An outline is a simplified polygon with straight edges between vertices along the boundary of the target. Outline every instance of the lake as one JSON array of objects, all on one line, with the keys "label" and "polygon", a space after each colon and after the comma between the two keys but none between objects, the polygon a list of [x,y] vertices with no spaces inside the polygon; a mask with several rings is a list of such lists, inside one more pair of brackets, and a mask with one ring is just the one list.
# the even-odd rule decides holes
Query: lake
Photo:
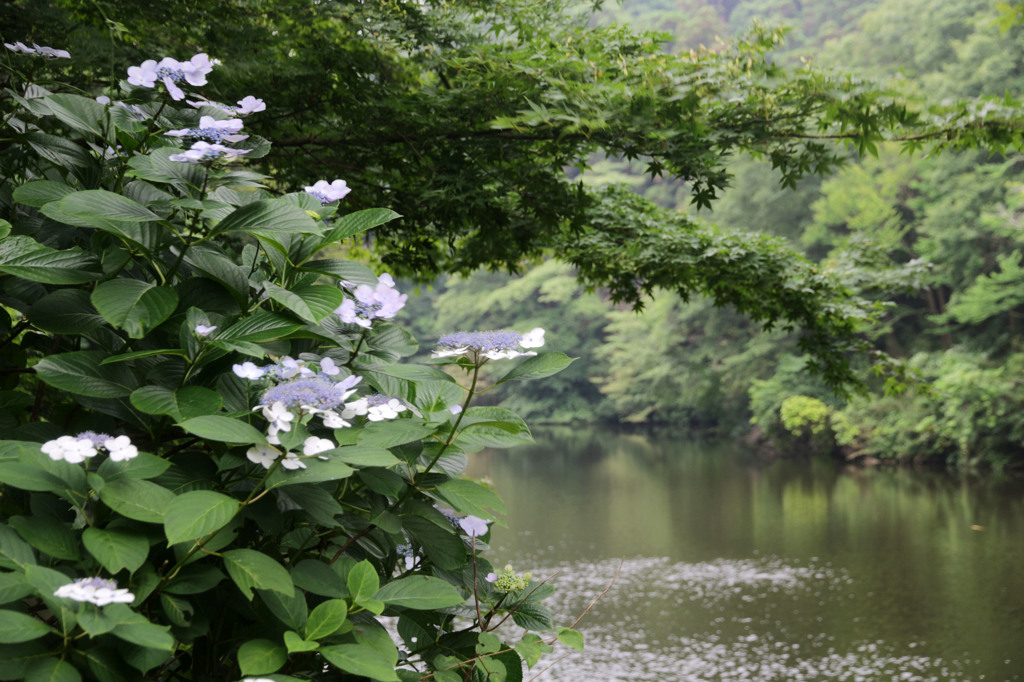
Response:
[{"label": "lake", "polygon": [[535,430],[536,446],[472,455],[469,476],[489,478],[508,506],[507,527],[493,526],[490,559],[498,568],[508,562],[538,578],[555,573],[556,595],[548,600],[560,625],[568,625],[615,579],[614,585],[580,623],[587,645],[583,655],[562,648],[544,658],[524,679],[628,681],[645,680],[850,680],[1024,680],[1024,479],[1006,476],[885,468],[857,468],[817,459],[760,460],[741,445],[702,442],[680,435],[641,436],[583,428]]}]

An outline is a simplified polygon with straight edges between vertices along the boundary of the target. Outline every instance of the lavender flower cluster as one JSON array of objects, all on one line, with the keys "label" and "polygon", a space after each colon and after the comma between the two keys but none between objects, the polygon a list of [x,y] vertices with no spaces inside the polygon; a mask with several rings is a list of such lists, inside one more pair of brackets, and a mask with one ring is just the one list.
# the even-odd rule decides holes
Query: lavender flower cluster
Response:
[{"label": "lavender flower cluster", "polygon": [[536,355],[536,352],[527,349],[542,347],[544,343],[544,328],[535,328],[526,334],[510,331],[488,331],[458,332],[442,336],[438,342],[438,348],[431,357],[439,358],[465,355],[475,362],[479,362],[481,358],[494,360]]}]

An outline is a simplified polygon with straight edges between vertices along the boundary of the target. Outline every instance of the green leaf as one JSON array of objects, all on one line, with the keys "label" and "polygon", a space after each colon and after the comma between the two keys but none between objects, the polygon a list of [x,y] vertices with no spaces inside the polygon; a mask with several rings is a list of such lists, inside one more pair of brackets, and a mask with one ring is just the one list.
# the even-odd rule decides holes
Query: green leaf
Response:
[{"label": "green leaf", "polygon": [[124,278],[119,278],[98,284],[90,296],[91,302],[102,316],[111,324],[127,331],[131,338],[141,338],[168,318],[176,309],[178,302],[178,294],[173,288],[157,286],[149,282]]},{"label": "green leaf", "polygon": [[17,203],[38,208],[52,201],[57,201],[77,191],[66,183],[47,180],[34,180],[21,185],[14,190],[12,196]]},{"label": "green leaf", "polygon": [[570,358],[563,353],[553,351],[545,352],[529,358],[516,366],[495,383],[495,385],[515,380],[526,380],[546,377],[557,373],[568,367],[576,358]]},{"label": "green leaf", "polygon": [[[380,467],[387,468],[399,463],[398,459],[389,451],[381,447],[365,447],[361,446],[346,446],[334,449],[328,453],[331,457],[347,464],[365,467]],[[396,422],[390,420],[387,424],[395,424]]]},{"label": "green leaf", "polygon": [[63,334],[88,334],[105,323],[104,319],[95,311],[89,299],[89,293],[80,289],[59,289],[43,297],[32,304],[26,312],[26,318],[35,326],[46,331]]},{"label": "green leaf", "polygon": [[558,634],[558,640],[563,643],[581,652],[584,650],[584,639],[583,634],[576,630],[566,627],[558,627],[556,630]]},{"label": "green leaf", "polygon": [[35,588],[36,593],[57,619],[60,630],[65,636],[69,636],[76,624],[76,610],[80,605],[76,602],[63,598],[58,598],[53,594],[62,586],[72,582],[71,578],[56,570],[36,565],[27,565],[25,569],[25,580]]},{"label": "green leaf", "polygon": [[157,477],[170,467],[170,462],[154,455],[140,451],[137,456],[129,460],[118,462],[108,458],[97,468],[97,473],[105,480],[111,480],[118,477],[123,477],[139,479],[148,479]]},{"label": "green leaf", "polygon": [[458,512],[487,519],[493,519],[495,514],[504,514],[506,510],[504,504],[498,495],[489,489],[478,483],[463,479],[452,479],[438,485],[435,490],[436,494],[451,505]]},{"label": "green leaf", "polygon": [[51,95],[45,99],[48,108],[57,118],[77,132],[85,133],[99,137],[104,137],[103,123],[105,111],[105,106],[91,98],[84,97],[80,95],[60,93]]},{"label": "green leaf", "polygon": [[104,486],[98,491],[101,500],[116,512],[135,520],[152,523],[163,523],[165,511],[176,496],[165,488],[152,482],[124,477],[120,477],[105,482]]},{"label": "green leaf", "polygon": [[400,217],[399,214],[389,209],[381,208],[371,208],[348,214],[335,220],[330,230],[324,234],[321,243],[321,248],[366,231]]},{"label": "green leaf", "polygon": [[27,668],[24,679],[25,682],[81,682],[81,676],[76,668],[68,662],[59,657],[53,656],[37,660]]},{"label": "green leaf", "polygon": [[482,632],[477,635],[477,644],[475,648],[476,653],[480,654],[484,654],[496,652],[501,648],[502,644],[501,640],[498,636],[491,633]]},{"label": "green leaf", "polygon": [[299,270],[334,276],[345,281],[351,282],[355,284],[367,284],[372,286],[378,283],[378,277],[367,266],[351,261],[336,259],[324,259],[306,262]]},{"label": "green leaf", "polygon": [[315,641],[309,641],[302,638],[294,631],[289,630],[284,632],[284,642],[287,649],[288,653],[299,653],[311,651],[315,651],[320,645]]},{"label": "green leaf", "polygon": [[266,488],[271,489],[305,483],[316,483],[328,481],[335,481],[350,477],[355,471],[339,458],[335,458],[325,461],[314,458],[307,458],[303,460],[308,466],[304,469],[299,469],[291,471],[280,469],[270,476],[266,483]]},{"label": "green leaf", "polygon": [[111,631],[119,624],[111,618],[107,617],[103,611],[98,609],[83,608],[78,615],[78,622],[82,629],[92,637],[96,637]]},{"label": "green leaf", "polygon": [[243,675],[262,674],[277,672],[287,661],[287,651],[282,647],[267,639],[248,640],[239,647],[238,656],[238,663]]},{"label": "green leaf", "polygon": [[549,631],[554,629],[551,613],[547,608],[539,604],[529,603],[522,603],[512,613],[512,618],[515,623],[521,627],[528,630],[543,631]]},{"label": "green leaf", "polygon": [[312,219],[297,204],[279,199],[264,199],[244,205],[238,208],[216,225],[210,236],[233,231],[272,237],[281,234],[320,234],[324,228]]},{"label": "green leaf", "polygon": [[314,314],[307,303],[298,295],[271,282],[264,282],[263,287],[269,297],[306,321],[318,324],[319,320]]},{"label": "green leaf", "polygon": [[309,615],[306,597],[301,590],[296,590],[292,596],[285,595],[271,590],[259,590],[259,594],[264,604],[283,624],[295,630],[300,630],[304,627]]},{"label": "green leaf", "polygon": [[27,516],[17,516],[9,518],[9,524],[31,545],[38,550],[55,558],[76,561],[80,557],[77,534],[67,525],[51,517]]},{"label": "green leaf", "polygon": [[142,615],[133,611],[126,604],[110,604],[104,608],[104,615],[115,621],[117,625],[111,630],[111,634],[123,640],[146,648],[159,650],[163,652],[172,652],[175,647],[175,641],[169,630],[169,626],[161,626],[151,623]]},{"label": "green leaf", "polygon": [[292,570],[292,578],[296,586],[302,589],[318,595],[334,598],[343,599],[350,596],[347,586],[339,574],[324,562],[312,559],[300,561]]},{"label": "green leaf", "polygon": [[170,415],[178,422],[201,416],[210,415],[220,410],[223,402],[220,394],[210,389],[197,386],[189,386],[175,390],[161,386],[145,386],[133,392],[130,397],[132,405],[141,412],[153,415]]},{"label": "green leaf", "polygon": [[341,305],[345,298],[344,293],[336,286],[320,284],[311,284],[292,288],[292,292],[302,298],[312,312],[315,320],[319,322],[331,315]]},{"label": "green leaf", "polygon": [[189,565],[182,569],[176,577],[166,583],[164,591],[174,594],[199,594],[211,590],[225,578],[224,574],[214,566],[201,564],[197,565]]},{"label": "green leaf", "polygon": [[125,353],[105,358],[100,364],[105,365],[128,361],[140,358],[159,356],[176,356],[184,358],[188,358],[187,350],[175,348],[166,348],[164,349],[155,349]]},{"label": "green leaf", "polygon": [[39,283],[70,285],[94,281],[103,276],[99,260],[94,255],[76,247],[57,250],[39,244],[27,236],[17,235],[3,238],[0,242],[0,272]]},{"label": "green leaf", "polygon": [[374,680],[391,682],[399,680],[393,667],[385,656],[370,646],[358,644],[341,644],[343,645],[325,646],[320,648],[320,654],[333,665],[352,674],[364,676]]},{"label": "green leaf", "polygon": [[288,573],[282,565],[270,557],[257,551],[248,549],[236,549],[222,553],[225,567],[231,577],[247,599],[252,600],[254,588],[273,590],[291,596],[294,592],[294,586]]},{"label": "green leaf", "polygon": [[77,395],[100,398],[119,398],[128,396],[135,387],[136,379],[121,368],[100,365],[106,354],[101,351],[75,351],[46,357],[35,365],[36,374],[45,382],[55,388]]},{"label": "green leaf", "polygon": [[208,534],[220,529],[233,519],[240,509],[239,501],[221,493],[205,490],[197,490],[183,493],[175,497],[166,510],[164,517],[165,532],[169,545],[202,538]]},{"label": "green leaf", "polygon": [[464,543],[451,527],[444,528],[440,527],[428,519],[417,516],[402,516],[403,527],[409,536],[424,548],[428,558],[438,567],[445,570],[452,570],[461,568],[466,562],[466,548]]},{"label": "green leaf", "polygon": [[460,592],[453,586],[443,580],[428,576],[416,575],[394,580],[386,584],[374,594],[374,598],[379,600],[390,606],[396,606],[421,610],[439,609],[459,605],[465,601]]},{"label": "green leaf", "polygon": [[36,661],[52,656],[52,647],[45,644],[41,641],[35,641],[13,645],[0,645],[0,679],[7,680],[23,680],[28,670]]},{"label": "green leaf", "polygon": [[92,556],[112,574],[116,573],[123,569],[127,569],[130,573],[134,573],[145,561],[149,552],[149,541],[144,535],[126,530],[89,527],[84,530],[82,539],[86,549]]},{"label": "green leaf", "polygon": [[465,452],[473,452],[485,447],[506,448],[533,442],[529,429],[521,418],[510,411],[499,407],[480,406],[467,409],[460,424],[461,429],[457,437],[457,443]]},{"label": "green leaf", "polygon": [[34,588],[24,580],[23,573],[0,573],[0,605],[7,604],[19,600],[33,592]]},{"label": "green leaf", "polygon": [[349,591],[354,602],[359,603],[367,599],[371,599],[379,588],[379,577],[373,565],[368,561],[364,560],[356,564],[349,573],[347,580]]},{"label": "green leaf", "polygon": [[51,492],[68,499],[74,494],[81,496],[87,492],[85,475],[81,466],[62,461],[54,461],[41,451],[39,443],[0,440],[0,480],[9,485],[26,490]]},{"label": "green leaf", "polygon": [[19,612],[7,610],[0,610],[0,643],[10,644],[30,641],[45,636],[53,631],[43,621]]},{"label": "green leaf", "polygon": [[237,340],[255,343],[263,343],[281,339],[303,328],[303,324],[283,315],[269,311],[261,310],[241,320],[223,331],[217,339],[222,340]]},{"label": "green leaf", "polygon": [[104,190],[86,190],[70,194],[60,200],[56,207],[63,217],[72,216],[76,221],[70,224],[86,227],[104,227],[110,222],[136,223],[162,220],[161,218],[144,206],[122,195]]},{"label": "green leaf", "polygon": [[[359,435],[358,441],[359,445],[387,448],[421,440],[433,434],[437,429],[436,425],[432,426],[424,424],[420,419],[402,419],[367,423]],[[376,466],[391,466],[379,464]]]},{"label": "green leaf", "polygon": [[320,604],[310,613],[305,628],[305,637],[310,640],[318,640],[337,632],[345,623],[348,611],[346,602],[342,599],[331,599]]},{"label": "green leaf", "polygon": [[220,442],[245,444],[266,443],[266,435],[241,420],[217,415],[206,415],[192,418],[181,422],[177,425],[188,432],[205,439]]}]

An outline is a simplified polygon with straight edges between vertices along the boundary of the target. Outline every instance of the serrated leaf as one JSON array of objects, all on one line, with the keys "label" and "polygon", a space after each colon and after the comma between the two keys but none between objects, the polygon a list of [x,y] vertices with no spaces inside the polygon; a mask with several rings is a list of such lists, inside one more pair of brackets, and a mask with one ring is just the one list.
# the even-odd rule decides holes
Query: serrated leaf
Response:
[{"label": "serrated leaf", "polygon": [[25,516],[16,516],[9,519],[8,524],[17,531],[20,536],[36,549],[54,558],[75,561],[79,559],[80,555],[76,533],[67,525],[51,517]]},{"label": "serrated leaf", "polygon": [[42,245],[23,235],[7,236],[0,241],[0,272],[33,281],[48,284],[79,284],[94,281],[103,276],[99,260],[92,254],[75,247],[58,251]]},{"label": "serrated leaf", "polygon": [[563,353],[552,351],[538,354],[520,363],[496,382],[495,385],[515,380],[526,380],[546,377],[557,373],[568,367],[576,358],[570,358]]},{"label": "serrated leaf", "polygon": [[186,492],[176,496],[166,510],[164,517],[165,532],[169,545],[199,539],[223,527],[233,519],[240,509],[239,501],[231,497],[214,491],[199,490]]},{"label": "serrated leaf", "polygon": [[46,98],[46,104],[53,115],[76,131],[104,138],[103,123],[105,109],[103,105],[93,99],[73,94],[62,93],[52,95]]},{"label": "serrated leaf", "polygon": [[98,491],[101,500],[115,511],[129,518],[150,523],[163,523],[165,511],[174,499],[174,494],[165,488],[152,482],[124,477],[106,481],[104,486]]},{"label": "serrated leaf", "polygon": [[26,318],[39,328],[50,332],[64,334],[88,334],[106,322],[92,306],[87,292],[80,289],[60,289],[50,293],[32,304],[26,312]]},{"label": "serrated leaf", "polygon": [[89,527],[84,530],[82,538],[86,549],[92,556],[112,574],[116,573],[123,569],[127,569],[130,573],[134,573],[145,561],[149,552],[149,540],[143,535],[125,530]]},{"label": "serrated leaf", "polygon": [[128,396],[135,387],[136,378],[116,366],[101,366],[101,362],[107,355],[101,351],[76,351],[45,357],[34,367],[37,375],[50,386],[77,395],[100,398],[119,398]]},{"label": "serrated leaf", "polygon": [[77,191],[66,183],[47,180],[34,180],[21,185],[13,191],[13,198],[16,203],[39,208],[52,201],[57,201]]},{"label": "serrated leaf", "polygon": [[263,199],[237,208],[216,226],[210,236],[233,231],[244,232],[250,234],[268,235],[272,237],[277,234],[320,234],[324,228],[312,219],[297,204],[279,199]]},{"label": "serrated leaf", "polygon": [[324,234],[320,248],[340,241],[344,239],[361,233],[400,217],[399,214],[389,209],[381,208],[372,208],[359,211],[337,218],[328,232]]},{"label": "serrated leaf", "polygon": [[217,340],[225,340],[246,341],[252,343],[265,343],[283,338],[301,329],[303,324],[283,315],[269,311],[261,310],[241,320],[223,331]]},{"label": "serrated leaf", "polygon": [[487,519],[493,519],[495,514],[504,514],[506,510],[504,503],[496,493],[476,482],[463,479],[454,479],[439,484],[435,490],[436,494],[449,504],[458,512]]},{"label": "serrated leaf", "polygon": [[554,629],[551,613],[547,608],[539,604],[527,603],[523,603],[518,606],[512,614],[512,618],[515,623],[524,629],[538,631],[549,631]]},{"label": "serrated leaf", "polygon": [[223,402],[220,394],[210,389],[197,386],[189,386],[175,390],[161,386],[145,386],[133,392],[130,397],[133,406],[140,411],[152,415],[169,415],[179,422],[201,416],[210,415],[220,410]]},{"label": "serrated leaf", "polygon": [[181,422],[177,425],[186,431],[202,438],[219,442],[245,444],[266,443],[266,435],[248,424],[237,419],[216,415],[198,416]]},{"label": "serrated leaf", "polygon": [[173,288],[157,286],[149,282],[124,278],[119,278],[98,284],[89,298],[100,314],[111,324],[128,332],[130,338],[141,338],[168,318],[176,309],[178,302],[178,294]]}]

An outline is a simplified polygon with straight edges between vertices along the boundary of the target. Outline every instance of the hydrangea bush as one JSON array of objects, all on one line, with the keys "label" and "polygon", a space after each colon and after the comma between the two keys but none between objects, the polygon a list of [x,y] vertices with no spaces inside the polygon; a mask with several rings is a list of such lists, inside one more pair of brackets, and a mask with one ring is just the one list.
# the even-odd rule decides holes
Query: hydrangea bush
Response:
[{"label": "hydrangea bush", "polygon": [[[478,371],[488,361],[510,364],[500,383],[547,377],[570,364],[564,353],[540,351],[544,331],[458,333],[444,339],[428,364],[409,364],[418,343],[392,320],[406,302],[391,277],[331,255],[331,246],[398,217],[388,209],[338,212],[348,188],[342,180],[313,182],[305,191],[285,192],[244,164],[268,153],[268,141],[244,134],[244,115],[257,115],[268,106],[254,95],[225,106],[199,92],[219,62],[200,53],[185,62],[167,58],[129,67],[118,92],[59,93],[17,79],[17,65],[4,98],[5,143],[0,190],[1,386],[0,497],[0,679],[121,682],[140,680],[520,680],[556,638],[581,649],[579,632],[555,627],[542,601],[554,588],[508,566],[497,572],[482,555],[504,505],[491,488],[462,476],[470,452],[530,442],[529,428],[508,410],[473,405]],[[35,58],[42,50],[9,44],[10,60]],[[508,620],[526,631],[497,629]]]}]

